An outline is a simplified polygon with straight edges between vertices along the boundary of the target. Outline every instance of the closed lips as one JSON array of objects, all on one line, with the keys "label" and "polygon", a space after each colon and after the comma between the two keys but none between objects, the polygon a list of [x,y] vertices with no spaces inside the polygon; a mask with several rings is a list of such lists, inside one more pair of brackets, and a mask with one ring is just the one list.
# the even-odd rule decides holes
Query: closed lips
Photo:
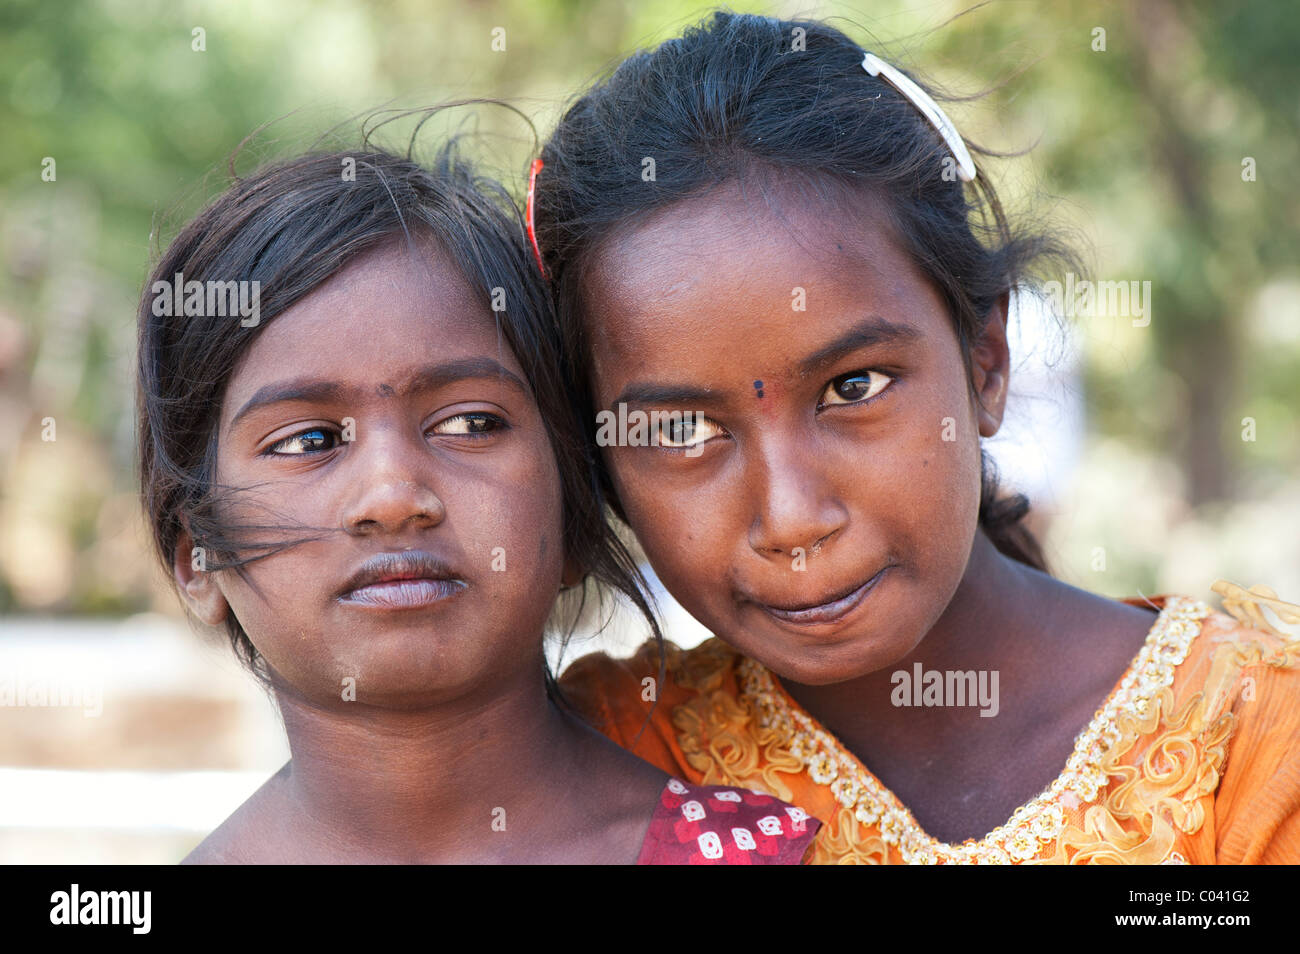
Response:
[{"label": "closed lips", "polygon": [[786,622],[808,624],[830,622],[842,617],[859,604],[872,589],[889,568],[885,567],[865,582],[857,584],[846,592],[842,592],[822,601],[800,605],[790,605],[782,606],[754,601],[773,617]]},{"label": "closed lips", "polygon": [[424,550],[378,554],[364,562],[341,589],[337,597],[340,601],[379,606],[402,607],[424,605],[444,599],[464,589],[467,585],[446,563]]}]

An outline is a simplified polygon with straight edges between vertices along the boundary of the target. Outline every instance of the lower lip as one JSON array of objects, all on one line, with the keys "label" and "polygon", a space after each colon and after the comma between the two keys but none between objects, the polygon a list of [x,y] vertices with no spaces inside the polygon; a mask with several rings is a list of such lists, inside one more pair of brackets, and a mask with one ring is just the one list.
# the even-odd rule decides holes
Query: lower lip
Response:
[{"label": "lower lip", "polygon": [[774,619],[783,624],[804,627],[822,626],[841,622],[851,613],[865,602],[867,597],[883,577],[890,567],[886,567],[857,589],[839,599],[819,606],[798,610],[784,610],[760,604],[761,608]]},{"label": "lower lip", "polygon": [[466,584],[459,580],[408,579],[387,581],[365,586],[352,591],[341,598],[340,602],[356,606],[379,609],[413,609],[431,606],[444,601],[456,595],[466,588]]}]

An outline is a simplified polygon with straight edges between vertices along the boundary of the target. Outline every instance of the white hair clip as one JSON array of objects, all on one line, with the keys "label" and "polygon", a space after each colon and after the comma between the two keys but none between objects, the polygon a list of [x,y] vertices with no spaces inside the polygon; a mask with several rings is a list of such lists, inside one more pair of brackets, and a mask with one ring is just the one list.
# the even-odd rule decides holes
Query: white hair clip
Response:
[{"label": "white hair clip", "polygon": [[946,115],[931,97],[906,76],[868,51],[861,66],[872,76],[880,76],[896,88],[914,104],[938,130],[951,151],[958,165],[958,174],[963,181],[970,181],[976,178],[977,173],[975,165],[959,133]]}]

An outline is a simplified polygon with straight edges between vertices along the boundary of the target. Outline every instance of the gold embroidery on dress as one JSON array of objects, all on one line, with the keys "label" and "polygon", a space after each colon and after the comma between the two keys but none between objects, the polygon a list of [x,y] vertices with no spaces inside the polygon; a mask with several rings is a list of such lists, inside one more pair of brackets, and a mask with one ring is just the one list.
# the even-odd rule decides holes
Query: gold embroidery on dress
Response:
[{"label": "gold embroidery on dress", "polygon": [[[813,782],[828,789],[840,807],[818,834],[813,863],[891,863],[890,848],[906,863],[1139,863],[1186,862],[1174,848],[1178,832],[1195,833],[1205,823],[1203,797],[1217,789],[1235,717],[1225,710],[1230,685],[1245,663],[1266,661],[1264,644],[1234,643],[1233,652],[1216,655],[1214,670],[1221,673],[1174,712],[1173,679],[1211,609],[1199,601],[1171,596],[1160,613],[1134,663],[1082,733],[1061,775],[1041,795],[1017,809],[1008,821],[981,839],[946,845],[926,834],[903,804],[808,715],[788,702],[765,668],[713,640],[684,656],[674,674],[681,685],[698,693],[673,711],[682,751],[707,784],[736,784],[765,790],[789,801],[793,793],[781,776],[806,772]],[[724,673],[734,664],[740,687],[738,696],[723,688]],[[1146,744],[1136,765],[1121,764],[1140,739]],[[1077,824],[1068,822],[1073,810],[1086,806]],[[1294,652],[1281,664],[1295,665]]]},{"label": "gold embroidery on dress", "polygon": [[1300,605],[1279,600],[1276,592],[1269,587],[1258,584],[1247,589],[1225,580],[1217,580],[1210,589],[1222,596],[1224,610],[1241,622],[1286,639],[1297,638],[1275,627],[1263,612],[1264,607],[1271,609],[1282,622],[1292,625],[1300,625]]}]

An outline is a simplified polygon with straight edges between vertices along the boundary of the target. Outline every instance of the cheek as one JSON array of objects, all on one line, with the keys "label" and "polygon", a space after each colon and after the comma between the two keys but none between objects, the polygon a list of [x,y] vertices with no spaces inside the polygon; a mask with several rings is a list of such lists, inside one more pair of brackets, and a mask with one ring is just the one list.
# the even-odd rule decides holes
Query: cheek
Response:
[{"label": "cheek", "polygon": [[624,516],[643,546],[656,545],[660,537],[679,537],[683,526],[689,519],[677,499],[654,491],[653,482],[646,470],[637,464],[641,451],[620,448],[607,448],[602,451],[604,462],[609,473]]},{"label": "cheek", "polygon": [[902,432],[896,458],[900,465],[889,476],[890,492],[895,508],[899,518],[899,532],[906,534],[909,547],[926,562],[947,567],[965,563],[977,524],[980,493],[980,442],[976,419],[966,394],[959,386],[943,386],[923,395]]},{"label": "cheek", "polygon": [[[241,461],[233,465],[223,460],[218,463],[215,480],[217,485],[229,489],[222,497],[216,515],[238,541],[256,543],[293,539],[304,533],[306,528],[337,527],[339,498],[338,489],[305,459],[300,464],[280,467],[273,471]],[[265,531],[240,529],[266,527]]]},{"label": "cheek", "polygon": [[330,597],[326,586],[320,582],[321,568],[332,566],[322,544],[304,544],[246,566],[247,582],[232,570],[220,573],[220,585],[232,612],[267,663],[292,684],[310,692],[320,692],[332,687],[331,647],[320,637],[324,631],[317,607],[323,606]]},{"label": "cheek", "polygon": [[731,549],[735,540],[735,520],[741,518],[727,509],[729,494],[722,488],[711,486],[680,492],[669,489],[646,468],[638,467],[639,452],[616,448],[605,450],[605,460],[628,523],[659,578],[680,602],[691,607],[729,593],[726,583],[734,557]]},{"label": "cheek", "polygon": [[562,492],[559,474],[547,447],[520,458],[515,467],[499,472],[481,485],[473,506],[466,510],[462,533],[468,550],[481,553],[482,566],[490,569],[494,584],[515,591],[535,587],[539,595],[554,585],[556,591],[563,572],[564,553]]}]

